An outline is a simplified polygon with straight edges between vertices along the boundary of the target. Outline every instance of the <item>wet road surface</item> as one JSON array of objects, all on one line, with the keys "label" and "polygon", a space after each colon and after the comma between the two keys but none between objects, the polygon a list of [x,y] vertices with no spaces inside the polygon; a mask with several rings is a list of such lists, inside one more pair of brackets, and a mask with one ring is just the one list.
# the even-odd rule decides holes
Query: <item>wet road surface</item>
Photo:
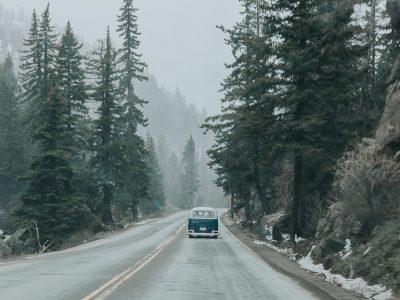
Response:
[{"label": "wet road surface", "polygon": [[260,258],[239,242],[221,225],[221,236],[217,239],[189,239],[185,234],[187,213],[183,212],[161,219],[150,221],[119,234],[68,250],[4,263],[0,263],[0,299],[46,299],[179,299],[277,299],[288,300],[317,299],[318,297],[305,289],[293,280],[275,271]]}]

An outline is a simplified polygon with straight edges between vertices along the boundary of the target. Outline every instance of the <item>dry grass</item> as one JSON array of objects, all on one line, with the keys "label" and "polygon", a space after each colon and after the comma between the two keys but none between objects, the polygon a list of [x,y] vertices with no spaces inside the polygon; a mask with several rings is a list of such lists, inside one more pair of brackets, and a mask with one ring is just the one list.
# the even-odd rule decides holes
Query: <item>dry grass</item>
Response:
[{"label": "dry grass", "polygon": [[399,214],[400,200],[399,196],[400,190],[400,164],[392,159],[380,156],[377,153],[374,140],[365,140],[354,149],[354,150],[347,152],[337,165],[336,178],[334,185],[334,197],[336,201],[343,201],[349,214],[355,214],[364,224],[372,228],[376,225],[400,215]]}]

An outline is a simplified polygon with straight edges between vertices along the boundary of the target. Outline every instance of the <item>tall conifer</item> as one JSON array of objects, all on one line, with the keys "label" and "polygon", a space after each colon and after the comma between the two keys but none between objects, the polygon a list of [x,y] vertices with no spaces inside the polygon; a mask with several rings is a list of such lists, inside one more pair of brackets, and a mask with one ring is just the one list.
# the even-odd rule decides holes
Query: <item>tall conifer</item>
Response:
[{"label": "tall conifer", "polygon": [[95,123],[94,142],[93,148],[95,153],[94,158],[95,169],[99,177],[99,183],[102,197],[100,205],[100,212],[101,218],[104,224],[112,224],[113,222],[111,207],[114,195],[116,175],[116,167],[118,163],[119,153],[119,146],[121,130],[120,122],[122,111],[121,103],[117,88],[117,71],[116,52],[112,45],[109,28],[108,27],[105,40],[100,41],[99,47],[95,50],[89,63],[89,70],[94,78],[94,83],[91,96],[99,105],[97,112],[98,118]]}]

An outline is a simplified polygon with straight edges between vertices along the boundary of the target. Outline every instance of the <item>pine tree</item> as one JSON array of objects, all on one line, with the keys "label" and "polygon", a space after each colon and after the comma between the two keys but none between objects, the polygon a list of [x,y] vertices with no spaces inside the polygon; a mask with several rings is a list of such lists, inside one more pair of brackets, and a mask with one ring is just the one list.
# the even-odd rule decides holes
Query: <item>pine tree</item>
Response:
[{"label": "pine tree", "polygon": [[149,192],[149,196],[150,200],[148,204],[144,204],[145,209],[150,212],[156,212],[161,210],[165,205],[165,200],[163,180],[161,169],[159,163],[157,156],[155,143],[152,137],[148,134],[146,143],[147,157],[146,162],[149,173],[150,185]]},{"label": "pine tree", "polygon": [[382,61],[389,57],[388,53],[384,53],[390,47],[391,43],[385,39],[390,35],[384,34],[387,32],[388,22],[385,22],[384,12],[381,1],[373,0],[366,0],[364,4],[366,11],[360,23],[362,24],[358,30],[358,41],[364,48],[364,52],[359,61],[361,75],[359,102],[359,134],[364,137],[373,135],[375,131],[379,118],[382,113],[386,95],[386,85],[390,68],[385,70],[378,70],[383,66]]},{"label": "pine tree", "polygon": [[167,168],[168,160],[170,152],[169,146],[164,135],[160,135],[160,136],[157,142],[157,154],[159,158],[160,164],[161,169],[163,173],[163,177],[167,176]]},{"label": "pine tree", "polygon": [[146,152],[144,140],[137,134],[138,126],[147,126],[147,121],[143,114],[142,107],[147,102],[139,98],[135,91],[134,83],[148,79],[142,74],[146,65],[140,61],[142,55],[137,51],[140,45],[137,21],[137,8],[135,8],[132,0],[124,0],[118,18],[118,32],[123,41],[121,49],[118,52],[119,74],[120,78],[119,83],[119,92],[122,96],[122,100],[124,104],[123,113],[121,120],[123,127],[123,138],[121,144],[124,154],[122,158],[121,165],[122,178],[125,180],[121,183],[127,192],[131,209],[133,219],[137,219],[137,208],[138,204],[143,198],[148,191],[150,182],[145,180],[152,180],[146,172],[151,172],[150,166],[145,167],[145,160]]},{"label": "pine tree", "polygon": [[185,146],[183,153],[182,163],[183,165],[183,173],[181,179],[181,187],[180,204],[180,208],[189,209],[193,207],[194,201],[199,188],[198,171],[198,164],[196,156],[196,148],[194,140],[191,135]]},{"label": "pine tree", "polygon": [[65,233],[65,223],[61,220],[64,213],[63,207],[67,203],[67,199],[71,192],[71,184],[72,172],[67,151],[63,142],[65,138],[65,126],[63,101],[61,97],[58,87],[54,86],[47,101],[43,102],[42,109],[40,115],[42,119],[42,126],[39,127],[34,137],[38,144],[38,150],[34,160],[31,165],[30,172],[26,178],[29,182],[29,186],[22,198],[23,203],[18,213],[27,223],[36,222],[40,232],[41,243],[52,242],[59,242]]},{"label": "pine tree", "polygon": [[[227,44],[231,47],[235,62],[227,66],[231,72],[222,84],[225,95],[222,101],[223,105],[222,114],[208,119],[203,127],[214,132],[218,144],[208,151],[211,158],[211,166],[215,167],[219,177],[217,183],[229,194],[237,194],[247,208],[246,211],[251,210],[249,204],[252,191],[256,192],[258,200],[262,207],[261,213],[268,213],[271,205],[266,193],[267,187],[267,179],[265,174],[272,172],[265,172],[276,159],[272,159],[272,155],[265,155],[269,152],[274,154],[277,143],[275,126],[277,119],[273,111],[279,106],[277,94],[277,74],[279,70],[279,66],[274,58],[275,53],[276,33],[274,26],[275,17],[271,11],[273,7],[266,1],[258,0],[245,0],[243,4],[243,20],[232,29],[223,31],[228,35]],[[235,167],[241,165],[243,172]],[[242,155],[232,155],[236,151]]]},{"label": "pine tree", "polygon": [[1,109],[0,114],[0,157],[2,158],[0,162],[0,195],[1,193],[0,206],[4,209],[9,210],[12,206],[16,205],[16,198],[20,191],[23,187],[22,183],[18,180],[24,173],[26,168],[25,145],[25,136],[21,122],[21,114],[18,99],[18,82],[14,72],[14,65],[10,53],[4,62],[0,66],[0,105]]},{"label": "pine tree", "polygon": [[22,78],[24,94],[24,98],[28,105],[27,114],[26,118],[29,125],[29,129],[33,136],[36,129],[41,126],[39,116],[42,109],[42,104],[48,98],[54,79],[54,65],[56,56],[57,40],[57,35],[54,30],[54,26],[51,25],[50,12],[50,7],[48,4],[40,19],[39,21],[35,11],[33,12],[31,25],[28,37],[24,42],[24,48],[21,59]]},{"label": "pine tree", "polygon": [[146,102],[138,97],[135,92],[134,81],[142,81],[148,79],[142,74],[146,65],[140,61],[141,55],[137,52],[140,45],[136,12],[137,10],[133,4],[133,0],[124,0],[121,10],[121,14],[118,18],[119,25],[117,30],[120,36],[123,40],[122,47],[118,52],[119,56],[118,61],[121,67],[120,71],[120,79],[119,86],[120,92],[123,96],[123,100],[125,103],[125,110],[126,114],[125,119],[127,123],[127,131],[131,131],[131,134],[136,134],[137,128],[139,126],[146,126],[146,120],[141,109]]},{"label": "pine tree", "polygon": [[105,40],[100,42],[99,47],[93,52],[92,57],[89,63],[89,71],[94,77],[94,83],[91,96],[93,100],[99,103],[97,111],[98,118],[95,122],[94,143],[93,145],[95,170],[99,177],[99,184],[101,192],[101,200],[99,213],[104,224],[112,224],[113,222],[111,207],[114,195],[116,175],[116,167],[121,157],[120,148],[119,146],[120,142],[121,126],[120,122],[122,113],[121,101],[118,95],[117,86],[118,79],[117,74],[116,52],[112,45],[109,28],[108,28]]},{"label": "pine tree", "polygon": [[66,141],[68,146],[71,147],[71,159],[83,150],[85,142],[85,132],[82,127],[85,122],[85,116],[89,110],[85,105],[88,98],[85,81],[85,71],[83,67],[83,57],[81,53],[82,46],[78,41],[69,22],[68,22],[63,35],[62,35],[56,62],[57,82],[60,88],[61,95],[65,102],[66,126],[67,126],[68,136]]},{"label": "pine tree", "polygon": [[20,69],[22,70],[21,74],[21,78],[24,100],[29,104],[29,108],[27,122],[32,123],[32,122],[38,114],[40,107],[41,86],[42,74],[42,69],[41,44],[39,38],[39,22],[35,9],[32,15],[32,19],[27,39],[24,40],[24,50],[21,51],[21,62]]},{"label": "pine tree", "polygon": [[164,176],[165,182],[164,187],[165,185],[166,202],[172,204],[177,207],[179,206],[180,190],[181,190],[180,181],[182,177],[182,168],[181,163],[176,154],[172,152],[167,161],[166,172],[167,176]]},{"label": "pine tree", "polygon": [[51,24],[50,13],[50,8],[49,3],[42,15],[38,33],[38,37],[40,45],[41,55],[41,82],[40,86],[42,99],[47,99],[50,93],[53,83],[55,76],[55,67],[57,44],[57,38],[58,36],[55,32],[55,27]]},{"label": "pine tree", "polygon": [[353,95],[356,74],[354,66],[360,54],[357,46],[352,43],[355,33],[354,28],[351,24],[353,11],[353,1],[314,1],[302,0],[296,1],[278,0],[276,8],[280,13],[279,34],[283,41],[280,47],[278,58],[283,61],[284,94],[282,100],[282,105],[286,110],[287,121],[283,126],[286,148],[294,153],[294,184],[292,218],[292,235],[313,234],[309,231],[316,225],[308,223],[306,229],[306,219],[311,219],[312,200],[318,197],[324,198],[329,189],[333,174],[334,163],[338,158],[351,137],[350,132],[353,126],[351,117],[355,99]]}]

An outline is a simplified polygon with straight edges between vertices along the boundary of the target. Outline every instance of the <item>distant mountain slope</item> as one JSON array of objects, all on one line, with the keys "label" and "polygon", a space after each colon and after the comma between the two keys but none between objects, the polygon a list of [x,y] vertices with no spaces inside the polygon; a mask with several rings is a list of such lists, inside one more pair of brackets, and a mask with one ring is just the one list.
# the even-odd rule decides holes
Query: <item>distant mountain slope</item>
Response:
[{"label": "distant mountain slope", "polygon": [[18,61],[19,54],[18,51],[22,46],[24,36],[28,26],[28,21],[26,17],[22,12],[17,16],[12,12],[5,9],[0,2],[0,59],[4,59],[8,52],[12,53],[13,58]]},{"label": "distant mountain slope", "polygon": [[159,86],[154,76],[150,75],[148,81],[140,83],[137,88],[139,96],[149,102],[144,108],[144,112],[149,121],[149,126],[143,130],[147,131],[157,138],[162,134],[175,152],[180,153],[182,150],[187,140],[192,134],[202,153],[209,145],[209,137],[205,136],[202,129],[200,127],[207,115],[204,110],[201,114],[194,105],[187,103],[184,97],[177,89],[175,93],[171,93]]}]

